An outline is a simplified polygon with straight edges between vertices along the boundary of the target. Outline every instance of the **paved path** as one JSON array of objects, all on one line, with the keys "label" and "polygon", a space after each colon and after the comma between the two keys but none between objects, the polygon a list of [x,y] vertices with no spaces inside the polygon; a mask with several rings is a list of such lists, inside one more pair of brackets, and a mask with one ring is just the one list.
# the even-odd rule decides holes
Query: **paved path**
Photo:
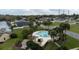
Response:
[{"label": "paved path", "polygon": [[79,47],[75,47],[77,48],[69,49],[72,50],[79,50]]},{"label": "paved path", "polygon": [[66,34],[74,38],[79,40],[79,34],[74,32],[68,31],[66,31]]},{"label": "paved path", "polygon": [[62,46],[57,43],[57,42],[53,42],[55,43],[56,46],[57,44],[57,47],[61,47]]},{"label": "paved path", "polygon": [[27,45],[26,46],[26,42],[28,42],[28,39],[24,39],[26,40],[23,40],[21,44],[22,44],[22,48],[21,46],[22,49],[26,49]]}]

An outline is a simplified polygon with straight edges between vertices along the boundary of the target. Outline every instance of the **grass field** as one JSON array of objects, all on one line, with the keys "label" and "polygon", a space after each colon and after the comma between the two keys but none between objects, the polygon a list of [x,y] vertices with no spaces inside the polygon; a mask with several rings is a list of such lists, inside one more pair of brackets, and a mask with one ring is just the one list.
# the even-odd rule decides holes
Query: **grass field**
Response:
[{"label": "grass field", "polygon": [[56,50],[58,47],[52,42],[48,42],[45,47],[44,49],[47,50]]},{"label": "grass field", "polygon": [[70,30],[71,31],[77,33],[79,33],[79,24],[73,24],[75,25],[71,25]]},{"label": "grass field", "polygon": [[67,42],[65,42],[64,46],[65,46],[69,49],[70,49],[74,48],[79,47],[79,40],[76,39],[69,36],[67,36]]},{"label": "grass field", "polygon": [[59,26],[60,22],[52,22],[52,24],[50,25],[55,26]]}]

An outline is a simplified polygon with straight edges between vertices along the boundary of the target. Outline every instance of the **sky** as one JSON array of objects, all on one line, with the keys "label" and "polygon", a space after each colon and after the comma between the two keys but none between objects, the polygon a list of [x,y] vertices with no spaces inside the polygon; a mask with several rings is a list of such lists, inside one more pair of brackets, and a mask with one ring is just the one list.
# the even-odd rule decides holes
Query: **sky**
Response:
[{"label": "sky", "polygon": [[[73,13],[78,14],[79,14],[79,9],[68,9],[70,10],[66,9],[0,9],[0,14],[4,15],[8,14],[6,15],[51,15],[55,14],[53,15],[64,14],[62,13],[66,14],[75,14]],[[69,10],[69,13],[68,12]]]}]

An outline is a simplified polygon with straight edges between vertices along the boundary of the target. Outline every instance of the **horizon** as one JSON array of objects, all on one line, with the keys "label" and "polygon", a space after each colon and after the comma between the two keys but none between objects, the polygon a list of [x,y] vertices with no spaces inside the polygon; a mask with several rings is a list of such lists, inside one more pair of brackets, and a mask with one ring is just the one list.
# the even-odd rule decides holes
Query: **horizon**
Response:
[{"label": "horizon", "polygon": [[0,14],[3,15],[28,15],[26,16],[31,15],[54,15],[65,14],[70,15],[75,14],[79,14],[79,9],[0,9]]}]

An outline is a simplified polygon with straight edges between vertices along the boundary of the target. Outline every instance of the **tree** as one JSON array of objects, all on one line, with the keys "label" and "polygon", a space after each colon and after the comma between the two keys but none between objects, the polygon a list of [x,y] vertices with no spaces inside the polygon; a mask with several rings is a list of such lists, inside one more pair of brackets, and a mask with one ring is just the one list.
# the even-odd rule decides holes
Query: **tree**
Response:
[{"label": "tree", "polygon": [[22,31],[22,37],[23,39],[27,39],[29,37],[27,36],[33,33],[33,29],[31,28],[24,28]]},{"label": "tree", "polygon": [[74,20],[75,20],[79,18],[79,15],[78,14],[74,14],[72,15],[73,19]]},{"label": "tree", "polygon": [[66,40],[66,31],[69,30],[70,30],[70,24],[66,23],[61,23],[60,25],[60,29],[63,31],[60,33],[60,38],[59,39],[63,41]]},{"label": "tree", "polygon": [[30,21],[34,22],[36,18],[35,16],[30,16],[28,17],[29,21]]},{"label": "tree", "polygon": [[64,29],[66,33],[66,30],[70,30],[70,24],[66,23],[61,23],[60,26],[64,32]]},{"label": "tree", "polygon": [[40,26],[41,23],[36,21],[36,25],[39,26]]},{"label": "tree", "polygon": [[49,30],[49,26],[53,23],[50,21],[43,21],[43,24],[47,26],[48,26],[48,30]]},{"label": "tree", "polygon": [[11,26],[11,30],[13,31],[14,26]]},{"label": "tree", "polygon": [[49,33],[51,35],[51,39],[52,37],[54,41],[55,41],[54,37],[57,35],[55,30],[50,30]]},{"label": "tree", "polygon": [[10,35],[10,38],[17,38],[17,34],[13,33]]}]

